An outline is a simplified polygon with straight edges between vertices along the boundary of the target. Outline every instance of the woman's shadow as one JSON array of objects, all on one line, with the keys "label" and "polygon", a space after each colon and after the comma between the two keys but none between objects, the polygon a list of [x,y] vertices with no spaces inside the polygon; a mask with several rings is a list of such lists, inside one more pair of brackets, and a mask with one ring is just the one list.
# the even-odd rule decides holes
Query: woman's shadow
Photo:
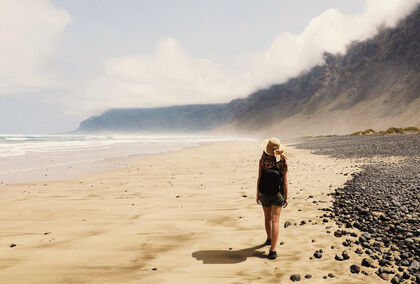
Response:
[{"label": "woman's shadow", "polygon": [[267,258],[264,252],[256,251],[265,245],[259,245],[253,247],[240,250],[202,250],[192,253],[192,257],[193,257],[200,261],[201,259],[203,262],[203,264],[232,264],[239,263],[245,261],[249,257]]}]

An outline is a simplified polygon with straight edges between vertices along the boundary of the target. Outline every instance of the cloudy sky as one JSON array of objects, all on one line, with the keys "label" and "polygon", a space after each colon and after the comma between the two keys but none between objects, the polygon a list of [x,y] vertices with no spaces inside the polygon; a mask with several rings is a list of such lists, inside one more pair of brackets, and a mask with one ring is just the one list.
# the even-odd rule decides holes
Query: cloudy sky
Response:
[{"label": "cloudy sky", "polygon": [[149,1],[129,0],[0,0],[0,133],[55,133],[76,129],[81,120],[110,108],[149,107],[181,104],[227,102],[274,83],[280,83],[322,62],[322,52],[343,53],[350,41],[367,39],[374,34],[379,25],[392,26],[411,11],[420,0],[297,0],[293,1],[277,0],[211,0],[207,1],[185,0]]}]

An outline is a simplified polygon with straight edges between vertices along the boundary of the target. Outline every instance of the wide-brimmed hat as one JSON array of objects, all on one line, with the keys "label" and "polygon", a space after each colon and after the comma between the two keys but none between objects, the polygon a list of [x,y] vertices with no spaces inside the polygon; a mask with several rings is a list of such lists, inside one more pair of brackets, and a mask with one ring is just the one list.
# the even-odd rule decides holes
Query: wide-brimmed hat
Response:
[{"label": "wide-brimmed hat", "polygon": [[280,150],[280,142],[278,138],[274,137],[272,137],[272,138],[264,140],[263,140],[261,145],[264,152],[268,154],[268,155],[275,156],[275,150]]}]

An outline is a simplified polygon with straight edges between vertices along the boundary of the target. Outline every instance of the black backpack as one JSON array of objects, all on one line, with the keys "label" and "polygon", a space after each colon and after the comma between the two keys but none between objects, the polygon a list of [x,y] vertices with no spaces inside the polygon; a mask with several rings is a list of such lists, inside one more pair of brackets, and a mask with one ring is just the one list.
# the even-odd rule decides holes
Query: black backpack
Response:
[{"label": "black backpack", "polygon": [[272,195],[275,195],[280,192],[283,193],[283,174],[275,167],[272,168],[267,170],[266,169],[262,169],[259,185],[258,186],[261,193]]}]

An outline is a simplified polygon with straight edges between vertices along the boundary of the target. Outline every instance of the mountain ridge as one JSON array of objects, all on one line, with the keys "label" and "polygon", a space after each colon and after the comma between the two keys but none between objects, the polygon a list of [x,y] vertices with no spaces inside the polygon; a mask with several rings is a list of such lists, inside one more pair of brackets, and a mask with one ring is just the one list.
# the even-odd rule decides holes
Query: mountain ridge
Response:
[{"label": "mountain ridge", "polygon": [[[324,53],[324,63],[313,67],[309,70],[281,84],[275,84],[268,88],[256,91],[245,98],[236,99],[226,104],[192,105],[176,106],[164,108],[138,109],[127,110],[127,115],[118,118],[133,127],[128,129],[119,127],[112,121],[107,113],[83,121],[78,130],[98,131],[94,124],[105,126],[105,130],[138,131],[150,130],[163,131],[201,131],[259,133],[280,133],[293,136],[335,133],[342,134],[365,128],[386,128],[391,125],[412,126],[420,126],[419,110],[420,106],[420,28],[420,6],[393,28],[381,28],[375,36],[364,41],[351,43],[344,55]],[[188,123],[188,119],[193,119],[195,123]],[[164,115],[169,111],[172,115]],[[145,128],[147,122],[149,126]]]}]

